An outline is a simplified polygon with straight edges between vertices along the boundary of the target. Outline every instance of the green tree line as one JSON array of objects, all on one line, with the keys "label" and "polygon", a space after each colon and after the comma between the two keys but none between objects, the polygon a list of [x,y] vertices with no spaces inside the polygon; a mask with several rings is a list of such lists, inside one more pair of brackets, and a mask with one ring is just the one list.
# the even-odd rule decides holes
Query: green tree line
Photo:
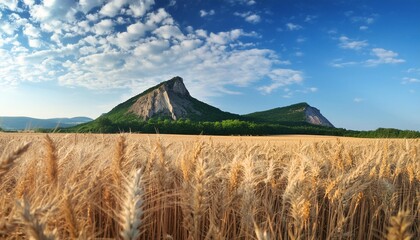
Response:
[{"label": "green tree line", "polygon": [[382,128],[372,131],[357,131],[340,128],[333,128],[301,123],[302,124],[291,123],[277,124],[261,123],[239,120],[227,120],[211,122],[192,121],[188,119],[173,120],[160,118],[144,121],[137,119],[133,119],[122,121],[113,121],[106,117],[101,117],[92,122],[71,128],[60,130],[64,132],[81,132],[104,133],[132,132],[143,133],[181,134],[185,134],[224,135],[271,135],[294,134],[321,135],[343,136],[373,138],[420,138],[420,132],[414,131]]}]

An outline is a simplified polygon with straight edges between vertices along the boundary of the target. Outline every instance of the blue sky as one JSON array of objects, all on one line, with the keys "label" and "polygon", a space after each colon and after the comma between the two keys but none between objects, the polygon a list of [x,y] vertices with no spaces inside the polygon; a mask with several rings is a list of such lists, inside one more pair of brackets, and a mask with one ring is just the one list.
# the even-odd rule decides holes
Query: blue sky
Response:
[{"label": "blue sky", "polygon": [[95,118],[121,102],[160,82],[181,75],[192,96],[227,111],[243,114],[305,101],[318,108],[335,126],[350,129],[374,129],[381,127],[420,130],[420,13],[420,2],[414,0],[362,1],[350,0],[346,1],[252,0],[43,0],[0,0],[0,116],[28,116],[42,118],[84,116]]}]

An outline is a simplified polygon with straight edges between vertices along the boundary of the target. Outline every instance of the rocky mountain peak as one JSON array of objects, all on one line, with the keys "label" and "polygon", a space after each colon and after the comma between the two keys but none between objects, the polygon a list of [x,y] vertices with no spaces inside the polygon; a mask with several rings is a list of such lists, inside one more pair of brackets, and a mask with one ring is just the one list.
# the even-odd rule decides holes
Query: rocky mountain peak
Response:
[{"label": "rocky mountain peak", "polygon": [[330,127],[335,127],[328,120],[328,119],[323,116],[320,111],[320,110],[307,104],[306,104],[307,105],[305,108],[305,113],[306,121],[309,123],[316,125],[318,125]]},{"label": "rocky mountain peak", "polygon": [[188,114],[193,113],[201,116],[202,113],[194,109],[189,92],[185,86],[181,77],[175,77],[147,91],[147,93],[139,97],[130,108],[128,112],[133,113],[144,120],[146,120],[155,117],[168,117],[174,120],[188,116]]},{"label": "rocky mountain peak", "polygon": [[161,87],[166,91],[171,92],[178,94],[182,96],[190,96],[189,92],[188,91],[183,82],[183,80],[181,77],[177,76],[163,83]]}]

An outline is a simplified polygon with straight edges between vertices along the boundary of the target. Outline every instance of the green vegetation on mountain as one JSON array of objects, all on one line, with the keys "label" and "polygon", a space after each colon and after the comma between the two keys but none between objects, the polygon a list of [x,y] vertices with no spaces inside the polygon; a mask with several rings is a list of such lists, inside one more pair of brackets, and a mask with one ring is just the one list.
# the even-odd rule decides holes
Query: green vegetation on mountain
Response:
[{"label": "green vegetation on mountain", "polygon": [[286,107],[282,107],[276,108],[270,110],[251,113],[250,114],[242,115],[251,121],[257,122],[280,123],[284,123],[288,124],[293,123],[301,123],[306,122],[305,109],[310,105],[306,103],[300,103],[292,105]]},{"label": "green vegetation on mountain", "polygon": [[[226,112],[193,98],[185,87],[182,78],[176,77],[170,80],[163,82],[120,104],[107,113],[93,121],[69,128],[59,130],[65,132],[81,132],[104,133],[129,132],[150,133],[193,134],[222,135],[264,135],[297,134],[326,135],[361,137],[420,137],[420,133],[413,131],[404,131],[393,129],[380,129],[373,131],[355,131],[332,127],[328,120],[320,114],[319,110],[306,103],[300,103],[289,106],[243,115],[239,115]],[[312,118],[317,124],[308,123],[308,118]]]},{"label": "green vegetation on mountain", "polygon": [[390,129],[381,128],[374,131],[358,131],[312,125],[308,123],[304,123],[295,126],[278,124],[264,123],[259,123],[237,120],[227,120],[212,122],[202,122],[192,121],[188,119],[173,120],[165,119],[150,119],[147,121],[137,120],[115,123],[106,117],[102,117],[90,124],[84,124],[68,129],[61,129],[62,132],[81,132],[104,133],[129,132],[148,133],[177,134],[191,134],[195,135],[199,134],[212,135],[277,135],[288,134],[319,135],[342,136],[352,137],[375,138],[420,138],[420,132],[404,130]]}]

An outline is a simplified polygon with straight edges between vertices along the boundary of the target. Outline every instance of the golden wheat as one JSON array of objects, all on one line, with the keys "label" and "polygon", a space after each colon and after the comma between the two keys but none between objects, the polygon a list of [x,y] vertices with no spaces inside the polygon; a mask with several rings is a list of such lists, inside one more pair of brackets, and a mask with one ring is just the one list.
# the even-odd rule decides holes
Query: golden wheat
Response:
[{"label": "golden wheat", "polygon": [[67,134],[20,134],[0,133],[0,148],[3,152],[0,165],[0,239],[7,239],[169,239],[285,239],[420,239],[420,156],[418,152],[420,141],[291,136],[261,137],[222,137],[125,134],[121,135]]}]

